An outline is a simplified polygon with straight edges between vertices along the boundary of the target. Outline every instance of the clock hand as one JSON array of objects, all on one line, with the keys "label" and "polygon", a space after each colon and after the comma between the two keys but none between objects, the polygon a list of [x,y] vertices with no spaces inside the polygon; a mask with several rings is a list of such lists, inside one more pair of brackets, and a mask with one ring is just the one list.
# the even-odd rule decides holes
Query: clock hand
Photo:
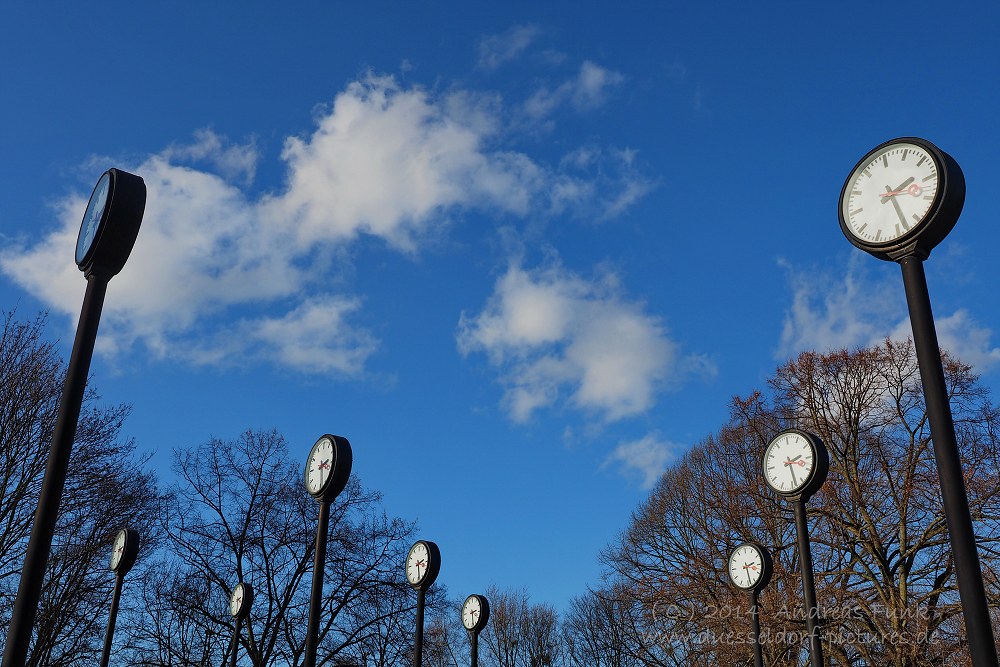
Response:
[{"label": "clock hand", "polygon": [[792,465],[796,461],[791,460],[787,460],[785,464],[789,469],[792,477],[793,485],[797,485],[798,483]]},{"label": "clock hand", "polygon": [[893,190],[886,186],[886,193],[882,193],[880,194],[883,204],[887,200],[902,192],[907,191],[907,187],[915,180],[915,177],[910,177]]},{"label": "clock hand", "polygon": [[879,195],[884,203],[888,197],[906,193],[915,196],[919,196],[922,192],[923,188],[916,184],[911,184],[909,187],[900,189],[895,191],[886,192]]},{"label": "clock hand", "polygon": [[904,215],[895,196],[893,196],[882,200],[883,204],[887,199],[892,203],[895,210],[899,218],[904,230],[909,230],[909,226],[907,223]]}]

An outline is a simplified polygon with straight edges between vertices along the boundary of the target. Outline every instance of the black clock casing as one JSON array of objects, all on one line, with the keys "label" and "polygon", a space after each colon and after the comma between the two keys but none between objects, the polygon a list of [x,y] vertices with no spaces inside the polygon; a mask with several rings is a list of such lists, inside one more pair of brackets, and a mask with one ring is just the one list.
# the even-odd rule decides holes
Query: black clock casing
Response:
[{"label": "black clock casing", "polygon": [[121,170],[112,168],[105,172],[94,189],[79,232],[75,259],[78,266],[87,276],[95,274],[107,280],[121,271],[134,246],[142,219],[146,201],[146,188],[143,178]]}]

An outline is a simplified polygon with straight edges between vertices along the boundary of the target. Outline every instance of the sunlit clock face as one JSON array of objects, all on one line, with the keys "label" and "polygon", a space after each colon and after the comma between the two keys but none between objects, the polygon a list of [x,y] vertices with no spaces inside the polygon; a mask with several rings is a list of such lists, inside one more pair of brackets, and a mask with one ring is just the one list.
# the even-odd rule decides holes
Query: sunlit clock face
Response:
[{"label": "sunlit clock face", "polygon": [[802,434],[791,431],[780,434],[769,443],[764,455],[764,473],[766,482],[776,491],[783,494],[791,494],[800,491],[807,486],[812,479],[816,464],[816,452],[811,442]]},{"label": "sunlit clock face", "polygon": [[107,204],[111,181],[110,174],[106,172],[99,181],[93,192],[82,222],[77,244],[75,258],[77,264],[83,263],[93,245],[103,217]]},{"label": "sunlit clock face", "polygon": [[124,528],[118,532],[113,545],[110,562],[110,569],[115,573],[118,569],[126,552],[127,532]]},{"label": "sunlit clock face", "polygon": [[421,584],[426,577],[430,564],[430,554],[426,545],[422,542],[417,542],[411,548],[408,554],[406,562],[406,574],[408,582],[413,586],[417,586]]},{"label": "sunlit clock face", "polygon": [[861,241],[870,244],[890,243],[915,230],[928,218],[937,197],[940,182],[938,165],[934,156],[925,148],[913,143],[897,142],[885,146],[859,164],[848,179],[842,195],[841,212],[847,231]]},{"label": "sunlit clock face", "polygon": [[480,629],[485,623],[485,616],[481,597],[477,595],[471,595],[466,600],[462,608],[462,621],[465,628],[471,631]]},{"label": "sunlit clock face", "polygon": [[734,550],[729,559],[728,567],[730,576],[733,582],[737,587],[748,590],[754,589],[760,582],[765,572],[764,555],[755,545],[745,544]]},{"label": "sunlit clock face", "polygon": [[307,463],[306,484],[308,492],[313,495],[320,495],[326,487],[332,471],[332,467],[335,463],[334,443],[329,438],[323,437],[318,440],[311,450]]}]

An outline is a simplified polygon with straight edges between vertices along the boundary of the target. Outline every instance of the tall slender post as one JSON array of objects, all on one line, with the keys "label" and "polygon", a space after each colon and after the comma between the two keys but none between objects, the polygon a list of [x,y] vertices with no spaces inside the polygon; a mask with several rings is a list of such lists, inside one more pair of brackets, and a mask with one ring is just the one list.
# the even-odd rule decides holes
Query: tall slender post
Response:
[{"label": "tall slender post", "polygon": [[806,507],[804,501],[799,500],[792,503],[794,508],[801,575],[803,588],[803,593],[806,610],[806,623],[810,641],[810,667],[824,667],[826,663],[823,656],[822,643],[819,629],[818,608],[814,583],[813,564],[808,536],[808,529]]},{"label": "tall slender post", "polygon": [[758,589],[755,588],[750,591],[751,599],[751,608],[750,606],[751,615],[753,639],[754,661],[755,667],[764,667],[760,634],[761,634],[758,610]]},{"label": "tall slender post", "polygon": [[36,511],[28,544],[17,595],[13,610],[2,663],[3,667],[22,667],[26,661],[46,566],[48,560],[71,454],[108,283],[108,279],[92,273],[87,279],[87,286],[73,348],[62,393],[61,401]]},{"label": "tall slender post", "polygon": [[998,661],[992,626],[976,544],[976,540],[947,391],[936,331],[921,257],[913,255],[898,260],[901,268],[926,406],[931,432],[944,509],[955,566],[959,594],[962,605],[970,653],[975,667],[996,667]]},{"label": "tall slender post", "polygon": [[471,655],[471,667],[478,667],[478,652],[479,654],[478,645],[478,632],[470,633]]},{"label": "tall slender post", "polygon": [[322,602],[324,573],[326,557],[326,540],[329,524],[330,502],[321,499],[315,547],[313,579],[312,584],[310,602],[310,611],[307,629],[305,657],[302,667],[315,667],[317,658],[319,624]]},{"label": "tall slender post", "polygon": [[109,614],[109,619],[105,637],[100,665],[100,667],[108,667],[112,642],[115,628],[124,578],[119,572],[116,576],[111,606]]},{"label": "tall slender post", "polygon": [[422,667],[422,652],[425,599],[425,588],[419,588],[416,610],[416,617],[415,621],[416,625],[412,667]]},{"label": "tall slender post", "polygon": [[234,631],[230,645],[229,658],[229,667],[236,667],[237,663],[237,658],[239,639],[242,622],[242,617],[236,617]]}]

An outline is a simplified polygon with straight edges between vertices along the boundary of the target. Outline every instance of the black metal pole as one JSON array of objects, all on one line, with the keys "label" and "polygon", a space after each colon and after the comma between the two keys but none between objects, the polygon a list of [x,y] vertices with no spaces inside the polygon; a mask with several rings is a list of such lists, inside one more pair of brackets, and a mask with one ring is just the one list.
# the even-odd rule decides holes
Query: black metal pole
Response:
[{"label": "black metal pole", "polygon": [[900,260],[915,347],[932,438],[944,509],[955,566],[958,588],[963,610],[970,653],[974,667],[997,667],[998,659],[982,574],[976,546],[976,540],[947,391],[922,259],[917,256],[908,256]]},{"label": "black metal pole", "polygon": [[108,667],[112,642],[123,584],[124,577],[120,574],[116,574],[116,578],[110,611],[108,624],[105,637],[100,667]]},{"label": "black metal pole", "polygon": [[825,667],[825,662],[823,656],[821,636],[819,632],[818,611],[814,582],[813,567],[808,532],[806,506],[804,500],[797,500],[792,503],[794,508],[800,566],[806,615],[806,623],[810,641],[810,667]]},{"label": "black metal pole", "polygon": [[59,411],[26,554],[6,642],[2,667],[23,667],[26,661],[57,518],[92,357],[108,282],[106,278],[91,273],[88,280],[79,323],[63,389]]},{"label": "black metal pole", "polygon": [[242,617],[235,617],[235,626],[230,648],[229,663],[229,667],[236,667],[237,663],[237,656],[240,631],[242,623]]},{"label": "black metal pole", "polygon": [[760,635],[761,634],[758,610],[758,591],[755,589],[750,591],[751,601],[751,615],[753,639],[753,644],[755,667],[764,667]]},{"label": "black metal pole", "polygon": [[478,667],[478,632],[470,632],[471,656],[471,667]]},{"label": "black metal pole", "polygon": [[302,667],[315,667],[317,658],[319,621],[322,603],[323,586],[330,505],[328,500],[321,500],[315,547],[313,580],[311,591],[309,619],[307,629],[305,658]]},{"label": "black metal pole", "polygon": [[424,588],[418,588],[418,594],[415,624],[416,624],[414,650],[412,667],[422,667],[422,655],[423,633],[424,618],[425,592]]}]

